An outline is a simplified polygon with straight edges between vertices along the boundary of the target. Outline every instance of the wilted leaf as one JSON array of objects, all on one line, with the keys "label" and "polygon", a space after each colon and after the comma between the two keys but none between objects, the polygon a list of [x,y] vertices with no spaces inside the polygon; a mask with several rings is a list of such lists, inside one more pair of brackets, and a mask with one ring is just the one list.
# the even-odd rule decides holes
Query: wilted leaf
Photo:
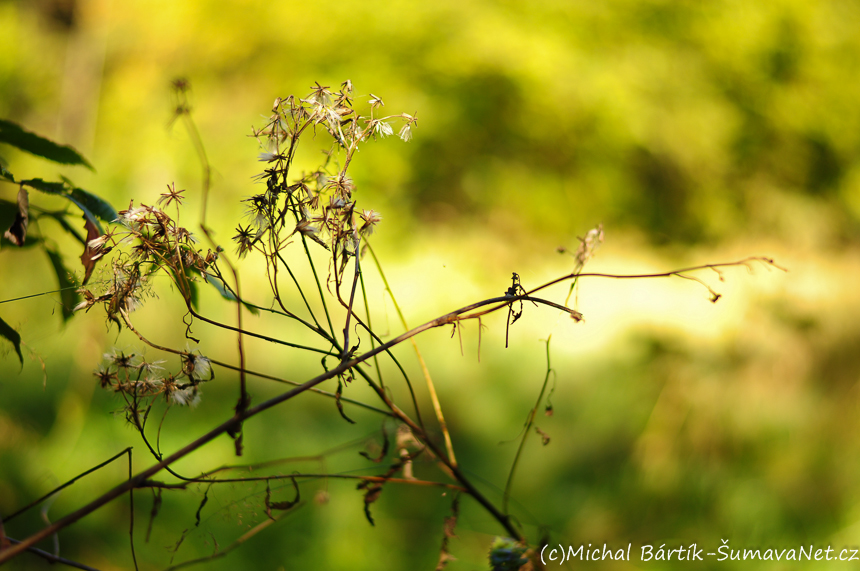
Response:
[{"label": "wilted leaf", "polygon": [[48,255],[56,275],[59,287],[62,306],[62,314],[64,321],[68,320],[73,314],[73,310],[79,300],[79,296],[76,290],[77,285],[64,265],[61,257],[56,251],[46,248],[46,252]]},{"label": "wilted leaf", "polygon": [[371,457],[368,453],[364,451],[360,451],[359,454],[369,460],[375,463],[380,463],[387,456],[390,445],[386,429],[383,423],[382,430],[383,442],[383,446],[379,456],[375,458]]},{"label": "wilted leaf", "polygon": [[204,496],[199,506],[195,516],[196,520],[195,527],[199,527],[201,520],[201,514],[202,510],[208,501],[208,493],[211,487],[211,483],[205,491]]},{"label": "wilted leaf", "polygon": [[[11,226],[18,214],[18,203],[0,199],[0,230],[4,231]],[[42,243],[42,239],[37,235],[28,232],[27,238],[21,248],[30,248]],[[8,239],[0,233],[0,239],[5,243]]]},{"label": "wilted leaf", "polygon": [[270,519],[274,519],[271,513],[273,509],[276,510],[286,511],[292,508],[300,502],[300,490],[295,478],[291,477],[295,493],[295,498],[291,501],[276,501],[274,502],[270,501],[271,493],[268,482],[267,480],[267,486],[265,499],[266,513]]},{"label": "wilted leaf", "polygon": [[19,149],[61,164],[82,165],[94,171],[90,163],[73,148],[66,145],[61,145],[26,130],[10,121],[0,119],[0,142],[9,144]]},{"label": "wilted leaf", "polygon": [[437,564],[436,571],[442,571],[450,561],[457,559],[449,552],[448,546],[450,539],[457,537],[454,532],[457,522],[459,514],[459,493],[453,501],[451,508],[451,516],[445,518],[443,532],[444,533],[441,547],[439,560]]},{"label": "wilted leaf", "polygon": [[355,424],[355,421],[351,419],[346,415],[344,411],[343,406],[341,399],[342,393],[342,382],[338,378],[338,386],[336,391],[335,396],[336,405],[341,416],[347,421],[351,424]]},{"label": "wilted leaf", "polygon": [[88,217],[84,216],[85,224],[85,228],[87,235],[83,254],[81,256],[81,261],[85,271],[82,282],[82,286],[87,284],[97,261],[92,258],[96,254],[96,250],[90,246],[90,242],[100,237],[101,233],[97,227]]},{"label": "wilted leaf", "polygon": [[535,426],[535,430],[541,437],[541,441],[544,446],[548,445],[551,441],[551,437],[544,431],[539,428],[540,427]]},{"label": "wilted leaf", "polygon": [[451,516],[445,518],[443,531],[444,531],[444,538],[452,538],[457,536],[454,532],[459,515],[459,493],[452,502],[451,511]]},{"label": "wilted leaf", "polygon": [[364,501],[365,502],[364,509],[366,517],[369,522],[372,526],[376,526],[370,511],[370,505],[374,502],[380,497],[382,491],[382,487],[383,486],[380,485],[369,488],[365,494]]},{"label": "wilted leaf", "polygon": [[29,221],[29,205],[28,192],[23,186],[18,190],[17,201],[17,212],[14,221],[11,226],[3,235],[14,244],[20,247],[24,245]]},{"label": "wilted leaf", "polygon": [[20,347],[21,343],[21,339],[20,334],[0,318],[0,336],[6,339],[12,343],[19,358],[22,368],[23,366],[23,358]]}]

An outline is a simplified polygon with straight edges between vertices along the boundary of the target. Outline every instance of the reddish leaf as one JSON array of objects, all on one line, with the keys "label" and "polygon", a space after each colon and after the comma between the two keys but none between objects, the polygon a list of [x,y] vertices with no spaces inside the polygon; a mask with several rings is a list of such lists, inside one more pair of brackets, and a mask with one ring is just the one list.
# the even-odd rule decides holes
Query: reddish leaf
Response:
[{"label": "reddish leaf", "polygon": [[18,208],[18,212],[12,225],[3,235],[16,246],[23,247],[29,223],[29,213],[28,215],[29,203],[28,192],[22,185],[19,189],[17,198]]},{"label": "reddish leaf", "polygon": [[96,249],[90,246],[91,241],[99,238],[101,235],[95,223],[84,214],[85,228],[87,232],[85,247],[83,254],[81,255],[81,259],[85,272],[82,282],[82,286],[86,284],[91,275],[96,263],[93,257],[96,253]]}]

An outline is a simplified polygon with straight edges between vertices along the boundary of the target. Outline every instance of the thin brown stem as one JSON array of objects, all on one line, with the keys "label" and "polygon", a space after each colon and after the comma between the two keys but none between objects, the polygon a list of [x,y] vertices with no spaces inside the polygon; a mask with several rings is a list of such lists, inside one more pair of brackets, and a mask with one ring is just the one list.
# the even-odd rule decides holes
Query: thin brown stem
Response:
[{"label": "thin brown stem", "polygon": [[[456,466],[457,462],[453,447],[452,441],[436,390],[428,367],[418,347],[417,342],[413,339],[411,343],[418,359],[427,385],[433,407],[444,438],[447,452],[452,464]],[[386,290],[390,295],[396,311],[403,327],[408,330],[408,325],[389,284],[378,258],[369,242],[366,242],[367,247],[370,254],[382,279]]]},{"label": "thin brown stem", "polygon": [[[144,471],[84,506],[35,533],[17,545],[0,552],[0,563],[7,561],[36,543],[66,527],[127,492],[163,469],[225,433],[237,430],[243,421],[271,408],[289,400],[324,381],[337,376],[356,366],[375,355],[427,330],[452,323],[457,320],[459,315],[488,304],[497,303],[504,298],[492,298],[459,309],[437,318],[411,330],[357,358],[351,359],[295,388],[247,409],[241,413],[237,412],[234,416]],[[498,520],[513,537],[522,539],[522,535],[511,523],[508,517],[503,514],[470,483],[457,468],[448,466],[470,494],[484,506],[493,517]],[[426,443],[445,462],[445,457],[429,439]],[[420,427],[403,415],[402,420],[407,421],[416,432],[421,433]]]},{"label": "thin brown stem", "polygon": [[[98,569],[82,563],[58,556],[38,548],[30,547],[26,550],[40,557],[51,563],[57,563],[86,571],[99,571]],[[19,544],[20,541],[7,536],[6,539],[12,544]]]},{"label": "thin brown stem", "polygon": [[550,339],[546,339],[547,370],[536,402],[534,406],[529,412],[524,428],[523,434],[513,461],[504,490],[502,508],[506,515],[510,513],[508,507],[513,479],[523,450],[529,433],[533,424],[538,409],[546,391],[552,370],[550,360]]},{"label": "thin brown stem", "polygon": [[[151,341],[139,332],[131,321],[128,315],[125,311],[121,311],[120,313],[127,328],[139,338],[145,344],[158,350],[177,355],[184,356],[190,354],[186,351],[179,350],[157,344]],[[295,386],[301,386],[300,382],[294,381],[244,368],[244,372],[249,375],[285,384],[289,384]],[[383,410],[347,397],[340,397],[340,400],[378,413],[390,416],[395,416],[391,412]],[[210,363],[234,371],[240,371],[240,367],[214,359],[206,357]],[[335,394],[324,390],[314,388],[310,391],[331,398],[337,398]]]}]

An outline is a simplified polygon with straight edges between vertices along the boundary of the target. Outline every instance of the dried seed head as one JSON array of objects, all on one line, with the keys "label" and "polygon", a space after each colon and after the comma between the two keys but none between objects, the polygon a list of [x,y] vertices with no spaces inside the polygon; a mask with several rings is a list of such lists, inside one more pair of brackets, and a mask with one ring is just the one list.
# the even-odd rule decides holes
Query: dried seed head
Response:
[{"label": "dried seed head", "polygon": [[189,352],[182,355],[182,373],[195,382],[206,381],[211,380],[212,376],[211,364],[209,359],[197,352]]},{"label": "dried seed head", "polygon": [[300,220],[297,224],[295,230],[303,235],[310,237],[316,237],[319,233],[320,229],[312,224],[310,220]]},{"label": "dried seed head", "polygon": [[381,98],[371,93],[369,103],[372,109],[376,109],[385,105]]},{"label": "dried seed head", "polygon": [[373,123],[372,128],[374,135],[379,135],[385,137],[393,134],[393,127],[389,123],[382,121],[378,120],[374,120]]},{"label": "dried seed head", "polygon": [[382,221],[382,216],[377,212],[373,210],[362,210],[360,216],[363,223],[359,230],[362,235],[367,236],[372,234],[377,224]]},{"label": "dried seed head", "polygon": [[604,239],[604,233],[601,223],[597,227],[589,231],[584,238],[579,238],[580,244],[575,256],[579,265],[584,265],[594,254]]},{"label": "dried seed head", "polygon": [[170,396],[174,403],[183,406],[197,407],[201,399],[200,393],[197,386],[189,386],[184,388],[173,390]]}]

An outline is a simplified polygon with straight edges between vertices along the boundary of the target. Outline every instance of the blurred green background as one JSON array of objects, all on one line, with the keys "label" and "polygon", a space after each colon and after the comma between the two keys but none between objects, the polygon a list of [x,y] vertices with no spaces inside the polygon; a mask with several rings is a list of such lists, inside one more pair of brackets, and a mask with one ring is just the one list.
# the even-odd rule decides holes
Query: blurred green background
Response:
[{"label": "blurred green background", "polygon": [[[358,94],[375,93],[392,113],[417,113],[418,126],[409,144],[392,138],[365,146],[352,168],[361,207],[378,209],[385,218],[373,242],[411,326],[506,289],[515,270],[528,288],[571,271],[574,261],[555,253],[601,222],[608,238],[587,270],[642,274],[759,255],[774,257],[789,273],[761,268],[700,274],[725,297],[711,305],[706,290],[687,280],[621,281],[583,279],[577,299],[586,321],[577,325],[549,310],[527,307],[504,350],[504,317],[486,319],[479,363],[477,326],[463,328],[464,357],[449,331],[434,331],[419,339],[445,409],[459,461],[498,503],[524,419],[538,394],[546,367],[544,340],[551,334],[554,416],[539,415],[537,425],[553,439],[545,448],[532,433],[514,486],[515,514],[533,542],[546,529],[553,543],[609,545],[699,545],[713,552],[727,538],[733,548],[860,546],[860,299],[856,286],[860,277],[860,1],[744,1],[492,2],[285,2],[0,0],[0,116],[83,152],[97,171],[60,167],[2,146],[0,154],[16,177],[56,179],[61,173],[120,208],[155,201],[168,183],[188,190],[182,225],[197,228],[202,170],[186,131],[172,121],[171,80],[190,79],[192,111],[214,169],[210,222],[224,246],[244,219],[238,201],[260,191],[251,178],[262,170],[250,127],[262,125],[276,96],[307,95],[314,80],[334,87],[351,78]],[[153,461],[121,416],[119,398],[98,389],[92,372],[110,349],[142,351],[137,339],[108,329],[96,310],[62,324],[56,295],[0,304],[0,316],[19,330],[26,345],[23,371],[9,343],[0,344],[0,514],[6,514],[130,445],[137,470]],[[205,569],[434,569],[451,498],[436,490],[388,486],[374,507],[375,528],[364,520],[362,496],[350,481],[311,481],[301,487],[308,504]],[[223,464],[329,453],[321,460],[285,465],[284,470],[380,473],[356,453],[379,438],[379,417],[347,406],[358,425],[344,423],[328,399],[310,396],[265,414],[246,425],[247,458],[237,459],[225,437],[176,466],[186,475]],[[263,486],[213,487],[199,527],[193,524],[205,488],[167,494],[148,543],[143,543],[153,496],[136,493],[136,550],[143,569],[161,568],[224,548],[262,519]],[[60,534],[61,555],[104,569],[133,569],[127,544],[128,503],[118,501]],[[174,450],[228,415],[236,400],[235,375],[219,370],[196,410],[174,409],[165,422],[162,447]],[[56,288],[47,257],[34,249],[17,250],[4,240],[0,254],[0,301]],[[449,569],[487,569],[486,552],[500,527],[465,498]],[[165,280],[135,321],[156,343],[184,347],[179,298]],[[320,369],[318,360],[252,341],[250,367],[302,381]],[[125,477],[124,459],[75,484],[56,499],[45,517],[56,520]],[[378,331],[399,334],[397,318],[372,269],[366,268]],[[202,352],[236,363],[235,338],[197,324]],[[269,304],[258,259],[239,263],[247,296]],[[45,524],[36,511],[7,524],[5,533],[20,539]],[[80,248],[49,222],[38,228],[75,262]],[[595,569],[681,569],[689,563],[640,563],[582,563]],[[397,352],[414,377],[422,404],[428,403],[415,356],[406,345]],[[247,327],[280,336],[293,331],[276,320],[248,317]],[[229,319],[233,311],[207,293],[206,312]],[[253,381],[255,403],[279,392],[279,386]],[[49,565],[25,554],[8,568],[37,569]],[[732,562],[733,567],[776,569],[784,564]],[[371,401],[365,389],[353,382],[346,395]],[[565,285],[550,290],[546,297],[562,303]],[[3,184],[0,198],[14,200],[16,186]],[[398,399],[406,396],[391,370],[388,376]],[[415,468],[428,477],[441,478],[428,463]],[[46,197],[31,192],[31,202],[51,206]],[[311,500],[328,489],[328,504]],[[797,565],[846,568],[845,563]],[[292,499],[290,485],[274,493]],[[315,150],[300,159],[310,168]]]}]

